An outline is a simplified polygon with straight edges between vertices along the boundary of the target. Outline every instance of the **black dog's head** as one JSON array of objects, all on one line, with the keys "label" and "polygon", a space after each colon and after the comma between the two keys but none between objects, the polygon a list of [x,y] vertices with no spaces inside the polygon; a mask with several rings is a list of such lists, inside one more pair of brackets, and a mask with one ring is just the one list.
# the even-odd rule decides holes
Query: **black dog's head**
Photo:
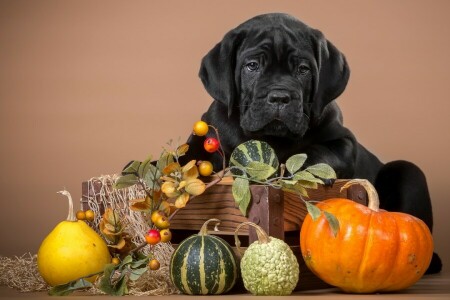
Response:
[{"label": "black dog's head", "polygon": [[266,14],[251,19],[226,34],[222,41],[215,46],[203,59],[199,75],[208,93],[215,99],[228,107],[228,115],[239,114],[240,125],[246,135],[251,137],[266,136],[274,136],[295,138],[302,137],[309,128],[318,122],[325,106],[341,94],[345,88],[349,77],[349,69],[344,57],[331,43],[326,40],[321,32],[311,28],[289,15],[281,14]]}]

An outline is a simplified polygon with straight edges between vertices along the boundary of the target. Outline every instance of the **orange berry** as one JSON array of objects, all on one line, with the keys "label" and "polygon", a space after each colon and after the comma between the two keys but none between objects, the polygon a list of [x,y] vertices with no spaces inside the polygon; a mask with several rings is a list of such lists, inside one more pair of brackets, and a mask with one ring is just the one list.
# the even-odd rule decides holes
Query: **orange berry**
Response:
[{"label": "orange berry", "polygon": [[151,260],[150,260],[148,265],[151,270],[158,270],[160,268],[160,264],[158,260],[157,259],[153,259]]},{"label": "orange berry", "polygon": [[202,136],[206,135],[209,129],[208,125],[206,122],[202,121],[198,121],[194,124],[193,129],[193,133],[198,136]]},{"label": "orange berry", "polygon": [[84,211],[80,210],[79,209],[76,213],[76,218],[79,220],[84,220],[86,219],[86,215]]},{"label": "orange berry", "polygon": [[164,229],[160,231],[161,241],[161,242],[166,243],[170,241],[172,237],[172,234],[170,230],[168,229]]},{"label": "orange berry", "polygon": [[205,176],[209,176],[212,174],[213,170],[213,166],[211,162],[209,161],[203,161],[199,164],[198,168],[198,172],[199,170],[200,175]]},{"label": "orange berry", "polygon": [[151,216],[151,220],[154,225],[160,218],[167,216],[166,215],[163,211],[157,210],[156,210],[152,212]]},{"label": "orange berry", "polygon": [[95,215],[94,211],[93,211],[89,209],[90,210],[85,211],[86,220],[89,221],[93,221],[95,217]]}]

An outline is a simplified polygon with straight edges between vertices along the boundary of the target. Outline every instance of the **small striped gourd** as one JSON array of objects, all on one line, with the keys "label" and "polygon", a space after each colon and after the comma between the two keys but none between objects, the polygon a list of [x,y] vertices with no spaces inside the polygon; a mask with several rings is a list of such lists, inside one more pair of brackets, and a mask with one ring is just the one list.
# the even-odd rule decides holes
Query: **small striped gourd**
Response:
[{"label": "small striped gourd", "polygon": [[[245,169],[251,161],[255,161],[264,163],[271,166],[275,169],[278,169],[279,165],[279,162],[274,150],[269,144],[263,141],[255,140],[250,140],[241,144],[235,148],[230,157],[229,166],[235,166],[240,167]],[[239,169],[232,168],[231,172],[236,175],[242,175],[242,173]]]},{"label": "small striped gourd", "polygon": [[170,265],[170,271],[171,279],[175,286],[184,294],[199,294],[203,295],[210,294],[220,294],[225,293],[233,287],[236,281],[238,272],[236,260],[233,251],[228,243],[220,237],[207,234],[207,226],[210,221],[221,222],[217,219],[210,219],[204,223],[198,234],[189,237],[181,242],[172,255]]}]

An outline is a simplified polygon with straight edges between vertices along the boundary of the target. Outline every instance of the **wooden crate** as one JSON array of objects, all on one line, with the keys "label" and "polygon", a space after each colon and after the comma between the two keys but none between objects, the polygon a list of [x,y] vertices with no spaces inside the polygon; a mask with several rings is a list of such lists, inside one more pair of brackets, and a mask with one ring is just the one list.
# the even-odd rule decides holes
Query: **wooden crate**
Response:
[{"label": "wooden crate", "polygon": [[[300,229],[304,218],[307,213],[305,205],[298,195],[266,186],[256,185],[251,186],[252,199],[247,217],[244,217],[236,206],[231,190],[232,180],[225,180],[208,189],[201,195],[194,198],[172,218],[170,227],[173,234],[172,242],[175,246],[190,235],[198,233],[204,222],[212,218],[222,220],[216,232],[211,229],[210,233],[220,236],[234,246],[234,232],[238,224],[248,221],[252,221],[262,227],[269,235],[286,241],[291,247],[299,262],[300,268],[300,279],[296,290],[306,290],[324,288],[329,286],[315,276],[306,266],[301,255],[299,244]],[[337,180],[332,187],[320,187],[316,190],[308,190],[309,200],[320,201],[335,197],[351,199],[362,204],[367,205],[367,194],[363,187],[355,185],[341,192],[341,188],[347,180]],[[239,237],[244,248],[257,239],[254,229],[246,226],[239,231]],[[83,182],[82,205],[90,198],[92,189],[87,188],[87,182]],[[101,187],[94,184],[94,191]],[[237,254],[237,249],[233,247]]]}]

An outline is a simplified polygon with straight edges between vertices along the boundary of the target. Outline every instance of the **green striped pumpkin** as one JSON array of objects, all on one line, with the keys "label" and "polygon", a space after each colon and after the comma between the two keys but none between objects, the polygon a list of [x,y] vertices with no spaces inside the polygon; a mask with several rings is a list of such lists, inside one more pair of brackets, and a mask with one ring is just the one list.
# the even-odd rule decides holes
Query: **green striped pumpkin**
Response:
[{"label": "green striped pumpkin", "polygon": [[172,255],[170,265],[170,271],[171,279],[175,286],[184,294],[199,294],[203,295],[210,294],[220,294],[225,293],[233,287],[236,281],[238,272],[236,260],[233,251],[228,243],[221,238],[216,236],[207,234],[207,224],[212,221],[221,222],[217,219],[210,219],[204,223],[199,233],[186,239],[181,242]]},{"label": "green striped pumpkin", "polygon": [[[263,141],[254,140],[250,140],[241,144],[235,148],[230,157],[229,165],[244,168],[252,161],[262,162],[266,164],[270,165],[276,169],[279,167],[279,162],[274,150],[269,144]],[[230,171],[236,175],[242,175],[242,172],[235,168]]]}]

